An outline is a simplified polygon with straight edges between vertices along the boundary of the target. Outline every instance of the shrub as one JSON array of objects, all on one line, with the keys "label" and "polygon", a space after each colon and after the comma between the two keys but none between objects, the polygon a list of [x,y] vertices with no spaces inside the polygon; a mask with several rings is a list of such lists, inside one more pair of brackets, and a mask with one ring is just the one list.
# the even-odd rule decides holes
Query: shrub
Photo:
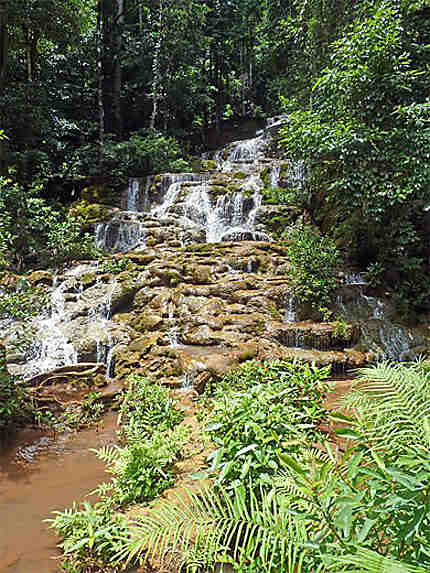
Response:
[{"label": "shrub", "polygon": [[[106,139],[104,147],[103,169],[113,177],[126,181],[129,176],[143,176],[154,173],[183,171],[191,167],[183,158],[180,146],[175,138],[144,130],[135,133],[126,141],[118,142],[113,139]],[[90,144],[77,149],[70,161],[70,174],[77,178],[100,174],[98,161],[99,147],[95,144]]]},{"label": "shrub", "polygon": [[67,217],[61,208],[55,208],[47,204],[45,200],[39,197],[36,190],[26,191],[8,179],[0,178],[0,268],[14,267],[20,269],[31,263],[35,263],[43,266],[51,266],[72,258],[88,258],[96,255],[93,238],[88,234],[83,234],[81,230],[81,221],[71,217]]},{"label": "shrub", "polygon": [[210,456],[212,465],[209,471],[217,474],[217,483],[229,488],[237,486],[243,481],[250,481],[256,489],[261,485],[270,485],[279,468],[277,453],[279,449],[290,452],[296,451],[307,443],[309,444],[320,436],[318,425],[325,417],[326,413],[322,405],[322,398],[328,387],[323,381],[328,376],[329,368],[320,368],[283,361],[261,364],[252,360],[225,378],[215,392],[213,408],[208,417],[206,430],[217,448]]},{"label": "shrub", "polygon": [[293,285],[295,295],[299,301],[311,304],[314,309],[319,311],[324,315],[333,301],[333,297],[338,286],[335,274],[336,267],[341,264],[341,255],[335,244],[330,238],[319,235],[309,227],[295,229],[289,234],[289,238],[292,242],[289,246],[288,254],[290,265],[288,273]]},{"label": "shrub", "polygon": [[24,392],[16,384],[16,380],[7,372],[5,349],[0,344],[0,435],[8,427],[12,424],[21,422],[30,416],[30,410],[27,406],[24,400]]}]

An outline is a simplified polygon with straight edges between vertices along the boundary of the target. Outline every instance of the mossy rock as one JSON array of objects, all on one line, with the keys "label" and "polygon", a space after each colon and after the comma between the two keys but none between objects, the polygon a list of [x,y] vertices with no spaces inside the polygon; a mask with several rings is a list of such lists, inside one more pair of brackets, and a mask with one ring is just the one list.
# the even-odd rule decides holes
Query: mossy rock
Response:
[{"label": "mossy rock", "polygon": [[247,178],[248,176],[246,173],[242,172],[238,171],[240,172],[235,172],[230,175],[236,179],[243,180]]},{"label": "mossy rock", "polygon": [[149,331],[153,331],[157,329],[162,325],[163,321],[162,316],[153,313],[147,312],[138,315],[134,321],[133,326],[136,331],[140,333],[144,333]]},{"label": "mossy rock", "polygon": [[192,282],[194,284],[211,284],[213,280],[212,269],[210,266],[204,265],[190,264],[185,267],[185,277],[188,282]]},{"label": "mossy rock", "polygon": [[95,273],[91,272],[87,273],[82,276],[81,281],[82,285],[86,288],[94,285],[97,281],[97,276]]},{"label": "mossy rock", "polygon": [[205,172],[216,171],[217,167],[216,161],[214,160],[201,160],[200,163],[200,171]]},{"label": "mossy rock", "polygon": [[31,273],[28,277],[28,281],[30,282],[32,286],[43,285],[52,286],[54,277],[50,272],[46,271],[38,270],[40,271],[35,271]]},{"label": "mossy rock", "polygon": [[86,224],[92,224],[104,221],[109,218],[111,211],[109,208],[104,205],[99,204],[89,203],[86,201],[82,200],[76,202],[72,204],[68,211],[68,215],[75,218],[80,219]]},{"label": "mossy rock", "polygon": [[270,169],[269,167],[265,167],[260,173],[260,177],[266,187],[269,187],[270,185]]}]

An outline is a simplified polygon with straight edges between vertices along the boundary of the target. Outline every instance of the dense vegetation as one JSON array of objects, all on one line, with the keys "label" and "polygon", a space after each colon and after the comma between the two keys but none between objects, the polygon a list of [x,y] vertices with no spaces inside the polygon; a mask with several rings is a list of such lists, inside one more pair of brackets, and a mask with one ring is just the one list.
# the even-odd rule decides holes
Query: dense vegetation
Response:
[{"label": "dense vegetation", "polygon": [[[323,402],[330,386],[326,381],[330,370],[287,362],[249,362],[226,377],[201,399],[201,418],[213,448],[205,475],[212,478],[210,483],[133,511],[133,522],[115,511],[132,503],[153,500],[169,483],[169,466],[175,458],[164,453],[173,443],[178,414],[162,388],[136,377],[122,407],[124,446],[115,452],[99,451],[115,475],[109,487],[101,486],[103,501],[92,507],[88,504],[58,514],[52,524],[64,537],[63,548],[73,572],[89,571],[89,565],[110,566],[116,571],[148,557],[185,571],[212,571],[216,563],[228,563],[239,573],[271,573],[333,571],[420,573],[428,570],[430,545],[428,499],[429,486],[429,370],[425,363],[393,366],[383,364],[362,370],[346,404],[355,411],[351,417],[325,410]],[[163,479],[149,481],[147,455],[154,472],[162,472]],[[158,442],[154,436],[163,431],[163,440]],[[159,425],[155,432],[151,429],[156,420]],[[153,447],[147,449],[148,437]]]},{"label": "dense vegetation", "polygon": [[[323,231],[337,240],[349,257],[367,271],[375,284],[397,284],[397,297],[407,311],[428,309],[428,292],[429,172],[429,8],[426,0],[381,0],[350,2],[311,0],[268,1],[238,0],[223,3],[217,0],[143,3],[138,0],[79,0],[67,1],[35,0],[0,7],[1,52],[0,73],[1,127],[6,138],[1,141],[0,262],[4,269],[87,254],[87,246],[77,239],[80,220],[70,220],[64,208],[87,184],[97,182],[116,186],[128,176],[185,168],[187,155],[222,141],[218,136],[224,128],[287,111],[290,117],[281,137],[280,153],[306,160],[309,186],[295,198],[299,204],[304,201]],[[11,219],[20,221],[19,233],[11,230]],[[48,224],[40,228],[41,213]]]}]

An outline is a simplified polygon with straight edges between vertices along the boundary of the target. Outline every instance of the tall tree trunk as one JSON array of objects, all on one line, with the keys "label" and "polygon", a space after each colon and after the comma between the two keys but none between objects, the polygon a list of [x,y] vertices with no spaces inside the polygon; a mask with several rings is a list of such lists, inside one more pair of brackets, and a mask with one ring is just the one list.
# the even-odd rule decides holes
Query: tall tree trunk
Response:
[{"label": "tall tree trunk", "polygon": [[[0,98],[4,97],[3,96],[7,78],[8,62],[9,37],[8,28],[8,23],[7,0],[0,0]],[[0,139],[0,174],[4,174],[6,171],[6,142],[2,139]],[[5,105],[1,105],[0,120],[0,130],[2,130],[4,126]]]},{"label": "tall tree trunk", "polygon": [[114,130],[114,103],[113,99],[114,89],[114,57],[115,51],[114,32],[116,12],[116,0],[101,0],[101,6],[102,12],[101,16],[102,42],[102,52],[103,86],[102,90],[104,110],[104,128],[106,133],[112,133]]},{"label": "tall tree trunk", "polygon": [[98,165],[98,169],[101,174],[102,170],[104,156],[104,99],[103,94],[104,76],[103,63],[104,59],[103,40],[103,29],[102,24],[103,8],[102,4],[103,0],[99,0],[97,4],[97,24],[96,33],[97,69],[97,99],[98,109],[99,131],[99,142]]},{"label": "tall tree trunk", "polygon": [[154,51],[153,64],[153,75],[152,90],[153,104],[150,122],[150,128],[155,129],[159,100],[161,96],[161,75],[160,71],[161,59],[161,51],[163,27],[163,0],[160,0],[159,7],[158,30],[158,37],[157,37]]},{"label": "tall tree trunk", "polygon": [[123,127],[121,104],[122,69],[121,63],[122,39],[124,20],[124,0],[117,0],[117,9],[116,24],[114,28],[115,38],[115,52],[114,59],[115,63],[114,68],[113,97],[114,119],[114,128],[116,133],[121,136]]}]

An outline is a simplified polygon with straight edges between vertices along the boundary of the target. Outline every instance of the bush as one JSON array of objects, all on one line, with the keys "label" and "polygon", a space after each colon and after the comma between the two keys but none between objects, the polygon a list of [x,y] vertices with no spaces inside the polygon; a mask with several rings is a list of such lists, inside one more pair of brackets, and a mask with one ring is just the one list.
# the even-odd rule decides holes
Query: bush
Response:
[{"label": "bush", "polygon": [[88,234],[81,233],[81,221],[71,217],[67,217],[62,209],[48,205],[46,201],[39,197],[36,190],[26,191],[14,183],[10,179],[0,178],[0,268],[7,268],[12,267],[21,269],[30,264],[37,264],[43,266],[52,266],[73,258],[87,258],[96,256],[93,238]]},{"label": "bush", "polygon": [[[103,504],[99,503],[92,506],[86,501],[80,510],[76,504],[63,512],[55,511],[56,518],[47,520],[50,524],[64,540],[60,545],[66,558],[66,563],[70,563],[70,570],[74,573],[87,573],[91,571],[120,571],[124,568],[117,569],[113,563],[113,558],[123,547],[128,537],[128,520],[122,514],[115,514]],[[111,565],[113,569],[107,568],[107,563]]]},{"label": "bush", "polygon": [[261,364],[252,360],[224,379],[215,392],[213,408],[207,419],[206,431],[218,448],[209,456],[212,461],[210,472],[217,474],[217,483],[231,489],[246,481],[250,481],[254,488],[270,485],[279,468],[277,451],[293,452],[306,444],[310,444],[321,435],[317,427],[325,417],[326,413],[322,405],[322,398],[328,387],[323,381],[329,375],[329,368],[320,368],[283,361]]},{"label": "bush", "polygon": [[24,421],[31,413],[24,400],[24,393],[16,384],[15,379],[7,372],[5,349],[0,344],[0,434],[11,425]]},{"label": "bush", "polygon": [[340,253],[334,242],[330,238],[319,235],[309,227],[295,229],[289,234],[289,238],[292,242],[289,246],[288,254],[290,265],[288,273],[291,280],[295,295],[299,301],[310,304],[324,316],[328,314],[328,307],[332,304],[334,295],[338,285],[335,275],[336,268],[342,261]]},{"label": "bush", "polygon": [[109,484],[103,484],[101,491],[110,493],[109,503],[121,506],[134,503],[151,501],[174,482],[173,474],[169,469],[178,458],[187,441],[188,433],[185,429],[176,427],[183,417],[183,413],[176,409],[175,403],[169,396],[169,390],[142,377],[133,376],[129,377],[129,387],[122,404],[120,414],[122,424],[120,435],[125,441],[124,447],[106,447],[96,451],[97,456],[104,461],[113,477]]},{"label": "bush", "polygon": [[[131,176],[143,176],[155,173],[184,171],[189,168],[189,164],[183,159],[183,153],[176,139],[149,131],[134,132],[127,141],[118,142],[113,139],[106,139],[104,148],[103,169],[113,177],[126,181]],[[76,178],[81,178],[99,174],[99,164],[98,160],[99,148],[97,144],[90,144],[77,149],[70,161],[68,173]]]},{"label": "bush", "polygon": [[120,413],[122,424],[120,434],[124,438],[129,442],[138,441],[154,433],[154,431],[161,432],[167,430],[172,430],[183,418],[183,413],[176,409],[176,402],[170,398],[168,389],[139,376],[129,376],[128,381],[129,385],[128,390],[122,403]]}]

